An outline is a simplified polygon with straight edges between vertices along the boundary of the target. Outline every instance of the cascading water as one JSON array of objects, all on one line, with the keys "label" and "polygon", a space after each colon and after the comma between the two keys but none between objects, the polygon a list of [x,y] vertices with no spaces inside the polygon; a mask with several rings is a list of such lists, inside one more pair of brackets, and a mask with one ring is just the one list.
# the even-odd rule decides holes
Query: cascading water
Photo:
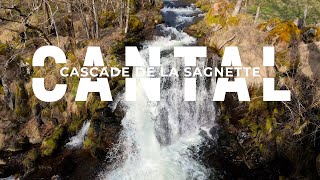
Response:
[{"label": "cascading water", "polygon": [[[99,175],[98,179],[115,180],[171,180],[208,179],[211,172],[200,163],[195,156],[199,150],[198,146],[202,143],[204,139],[200,134],[201,131],[207,132],[214,125],[215,115],[215,108],[212,99],[211,90],[212,84],[211,79],[201,78],[197,79],[197,102],[185,102],[183,93],[184,91],[184,78],[172,77],[161,78],[161,102],[150,102],[144,93],[143,87],[137,84],[137,100],[134,102],[122,102],[127,106],[126,115],[122,121],[123,129],[118,143],[110,154],[109,159],[115,159],[112,167],[108,167],[107,170]],[[161,59],[161,66],[168,70],[173,67],[179,69],[184,67],[184,63],[183,59],[173,57],[172,52],[174,46],[192,45],[196,43],[196,39],[188,35],[182,31],[183,27],[190,23],[201,13],[199,9],[191,6],[175,7],[175,1],[165,1],[165,7],[161,10],[166,23],[159,26],[158,28],[163,35],[157,37],[152,41],[144,43],[141,53],[147,60],[148,46],[158,46],[162,47],[162,51],[167,52]],[[205,68],[207,60],[202,59],[197,62],[197,66]]]},{"label": "cascading water", "polygon": [[81,148],[83,145],[83,143],[88,132],[90,125],[90,121],[86,121],[86,123],[85,121],[82,127],[79,131],[76,136],[71,137],[70,140],[65,146],[66,147],[70,149],[74,149]]}]

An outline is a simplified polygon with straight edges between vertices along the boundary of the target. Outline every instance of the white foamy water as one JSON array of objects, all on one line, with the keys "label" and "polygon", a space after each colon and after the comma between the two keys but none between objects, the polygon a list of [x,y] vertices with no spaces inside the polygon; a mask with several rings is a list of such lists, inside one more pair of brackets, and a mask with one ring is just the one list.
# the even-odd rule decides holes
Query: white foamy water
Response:
[{"label": "white foamy water", "polygon": [[191,7],[181,8],[183,7],[178,8],[170,7],[163,7],[165,8],[161,9],[161,12],[165,13],[172,12],[178,15],[183,16],[188,16],[198,13],[202,12],[200,10],[200,9],[193,7],[195,6],[189,6]]},{"label": "white foamy water", "polygon": [[65,146],[66,147],[70,149],[77,149],[82,147],[83,145],[83,141],[84,143],[85,138],[87,135],[90,125],[91,124],[90,121],[86,121],[86,123],[85,121],[82,127],[79,131],[76,136],[71,137],[70,140]]},{"label": "white foamy water", "polygon": [[[122,102],[126,107],[126,114],[122,122],[123,130],[120,135],[119,142],[114,146],[113,150],[107,158],[113,160],[113,164],[107,167],[105,171],[98,176],[98,179],[113,180],[207,180],[211,172],[196,158],[199,151],[199,146],[205,139],[200,135],[200,131],[205,131],[214,126],[215,114],[215,108],[212,99],[212,89],[206,86],[208,83],[212,85],[211,79],[198,78],[197,83],[197,102],[184,102],[184,82],[183,78],[173,77],[161,79],[161,102],[150,102],[146,96],[142,87],[138,82],[137,87],[137,100],[134,102]],[[172,51],[160,59],[161,64],[164,68],[168,69],[172,67],[179,69],[184,67],[184,60],[181,58],[174,58],[172,52],[174,46],[182,46],[196,43],[196,39],[179,30],[174,27],[167,27],[162,24],[161,29],[164,35],[159,37],[155,37],[153,41],[148,41],[143,44],[144,48],[141,52],[142,56],[147,59],[148,55],[148,46],[161,46],[163,51]],[[193,8],[169,8],[165,7],[162,11],[172,11],[179,14],[182,24],[183,18],[187,24],[188,19],[184,15],[191,15],[198,12]],[[197,62],[197,66],[202,68],[206,66],[207,59],[202,59]]]}]

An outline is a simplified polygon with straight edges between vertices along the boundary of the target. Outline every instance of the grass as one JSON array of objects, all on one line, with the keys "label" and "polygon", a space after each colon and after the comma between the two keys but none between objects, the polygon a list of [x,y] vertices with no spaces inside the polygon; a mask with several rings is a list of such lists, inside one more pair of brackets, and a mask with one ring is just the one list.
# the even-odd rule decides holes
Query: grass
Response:
[{"label": "grass", "polygon": [[261,8],[260,13],[260,19],[265,20],[278,17],[282,20],[288,20],[286,19],[294,20],[299,17],[303,17],[305,8],[307,7],[308,11],[306,20],[307,24],[315,24],[320,23],[319,17],[320,15],[320,1],[318,0],[251,0],[253,1],[249,1],[248,10],[249,14],[255,14],[258,6],[262,7]]}]

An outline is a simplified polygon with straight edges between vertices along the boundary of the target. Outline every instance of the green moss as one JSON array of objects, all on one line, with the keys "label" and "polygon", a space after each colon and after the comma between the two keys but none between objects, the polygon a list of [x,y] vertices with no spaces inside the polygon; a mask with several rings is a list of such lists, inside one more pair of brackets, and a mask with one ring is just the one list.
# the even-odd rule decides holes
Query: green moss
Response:
[{"label": "green moss", "polygon": [[29,57],[24,60],[26,62],[24,63],[29,63],[27,64],[32,65],[33,60],[32,57]]},{"label": "green moss", "polygon": [[63,135],[64,129],[63,127],[56,127],[50,137],[46,138],[42,143],[41,148],[41,155],[44,156],[48,156],[52,155],[53,152],[57,149],[59,144],[59,140],[61,139]]},{"label": "green moss", "polygon": [[[301,30],[301,35],[302,35],[304,39],[303,40],[308,43],[313,42],[320,41],[320,27],[312,26],[308,26],[310,27],[306,27]],[[310,37],[305,37],[306,32],[310,30],[313,29],[315,30],[315,35],[313,35],[309,34]]]},{"label": "green moss", "polygon": [[75,97],[77,92],[79,83],[80,81],[79,77],[75,76],[74,76],[67,78],[68,89],[71,91],[71,95],[74,97]]},{"label": "green moss", "polygon": [[34,149],[33,149],[29,151],[28,152],[22,162],[22,165],[27,169],[29,169],[33,167],[36,160],[37,160],[38,156],[38,154],[36,150]]},{"label": "green moss", "polygon": [[116,54],[124,54],[125,52],[125,45],[124,41],[114,41],[116,42],[112,42],[114,43],[112,44],[110,53],[115,55]]},{"label": "green moss", "polygon": [[232,16],[228,18],[226,24],[230,26],[235,26],[239,24],[241,20],[242,16],[238,15],[239,16]]},{"label": "green moss", "polygon": [[44,118],[51,118],[51,108],[47,107],[41,111],[41,117]]},{"label": "green moss", "polygon": [[288,44],[294,41],[299,41],[300,39],[300,31],[298,28],[292,21],[288,20],[287,20],[276,25],[274,29],[270,31],[268,35],[266,40],[270,43],[273,43],[274,40],[276,40],[276,43],[281,42],[288,43]]},{"label": "green moss", "polygon": [[262,23],[257,26],[259,30],[266,31],[268,31],[268,28],[270,28],[274,27],[282,21],[278,18],[274,18],[272,19],[271,19]]},{"label": "green moss", "polygon": [[112,59],[109,61],[109,67],[116,67],[120,69],[122,68],[122,64],[117,61],[118,60]]},{"label": "green moss", "polygon": [[0,55],[6,55],[10,50],[10,46],[9,45],[4,43],[0,43]]},{"label": "green moss", "polygon": [[79,117],[75,115],[72,116],[72,121],[68,127],[68,132],[73,133],[74,133],[78,132],[81,127],[81,126],[83,123],[84,119]]},{"label": "green moss", "polygon": [[287,59],[288,53],[287,49],[282,51],[276,53],[276,60],[275,62],[278,68],[279,72],[284,73],[288,72],[292,72],[296,70],[298,67],[299,63],[300,63],[298,59],[288,58]]},{"label": "green moss", "polygon": [[266,126],[265,124],[266,131],[267,133],[271,133],[274,128],[275,128],[277,124],[276,123],[276,119],[273,117],[269,117],[267,118],[266,119]]},{"label": "green moss", "polygon": [[129,25],[129,31],[132,32],[138,32],[142,30],[144,26],[144,25],[140,20],[139,18],[133,15],[130,16],[128,27]]},{"label": "green moss", "polygon": [[0,95],[4,95],[4,88],[1,84],[0,87]]},{"label": "green moss", "polygon": [[161,23],[164,22],[163,17],[162,15],[157,15],[155,16],[154,16],[153,20],[155,24],[156,25]]},{"label": "green moss", "polygon": [[115,13],[112,11],[105,11],[107,12],[103,12],[100,17],[99,20],[99,24],[100,28],[105,28],[110,27],[115,25],[116,21],[116,13]]},{"label": "green moss", "polygon": [[211,25],[215,24],[216,25],[221,24],[219,25],[224,26],[226,23],[226,18],[223,17],[219,15],[211,15],[208,13],[205,17],[205,23],[206,21],[207,25]]},{"label": "green moss", "polygon": [[137,6],[139,5],[137,3],[139,2],[135,0],[130,0],[130,14],[133,14],[137,12],[138,8]]},{"label": "green moss", "polygon": [[59,111],[60,112],[62,113],[63,111],[64,113],[67,107],[67,103],[65,99],[61,99],[61,100],[54,102],[50,103],[50,106],[52,109],[57,108]]},{"label": "green moss", "polygon": [[71,52],[67,52],[66,56],[68,60],[69,60],[73,63],[75,63],[77,61],[77,57]]},{"label": "green moss", "polygon": [[15,112],[16,116],[21,117],[27,117],[29,115],[30,111],[28,104],[28,95],[26,91],[23,83],[21,82],[16,82],[15,85]]},{"label": "green moss", "polygon": [[249,107],[248,112],[251,113],[259,112],[264,111],[267,107],[267,102],[263,101],[263,99],[261,98],[257,98],[252,100],[249,102]]},{"label": "green moss", "polygon": [[94,130],[92,126],[89,129],[87,138],[85,140],[83,144],[83,148],[87,150],[94,151],[95,151],[96,147],[97,147],[97,143],[95,142],[99,139],[95,138],[94,137]]},{"label": "green moss", "polygon": [[95,143],[88,138],[84,141],[83,146],[83,148],[87,150],[91,150],[90,149],[95,147],[97,145]]}]

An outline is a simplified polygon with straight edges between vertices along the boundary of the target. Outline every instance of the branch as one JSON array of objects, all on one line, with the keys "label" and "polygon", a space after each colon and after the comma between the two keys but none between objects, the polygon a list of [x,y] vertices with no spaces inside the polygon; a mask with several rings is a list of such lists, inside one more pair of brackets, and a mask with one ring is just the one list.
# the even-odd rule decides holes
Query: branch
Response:
[{"label": "branch", "polygon": [[236,36],[236,33],[235,35],[223,43],[218,49],[219,50],[220,50],[229,42],[233,40]]}]

